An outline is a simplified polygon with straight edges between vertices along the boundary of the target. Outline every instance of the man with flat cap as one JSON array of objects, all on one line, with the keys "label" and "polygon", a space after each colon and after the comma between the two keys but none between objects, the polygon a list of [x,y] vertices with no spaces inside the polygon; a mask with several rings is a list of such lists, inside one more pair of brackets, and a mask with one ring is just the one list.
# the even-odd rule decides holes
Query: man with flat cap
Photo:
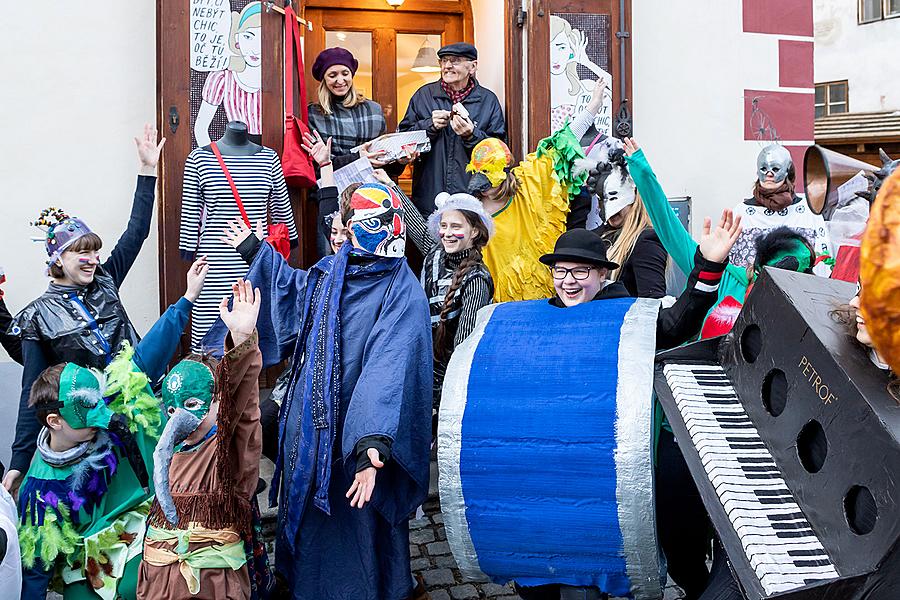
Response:
[{"label": "man with flat cap", "polygon": [[441,80],[421,86],[412,97],[406,113],[398,127],[399,131],[426,130],[431,142],[431,151],[420,156],[414,165],[412,195],[413,202],[425,216],[435,210],[434,198],[439,192],[457,193],[466,192],[470,176],[466,171],[472,150],[477,143],[489,137],[506,139],[506,124],[499,101],[493,92],[481,86],[475,78],[478,57],[476,47],[467,43],[454,43],[442,47],[438,52],[441,70]]}]

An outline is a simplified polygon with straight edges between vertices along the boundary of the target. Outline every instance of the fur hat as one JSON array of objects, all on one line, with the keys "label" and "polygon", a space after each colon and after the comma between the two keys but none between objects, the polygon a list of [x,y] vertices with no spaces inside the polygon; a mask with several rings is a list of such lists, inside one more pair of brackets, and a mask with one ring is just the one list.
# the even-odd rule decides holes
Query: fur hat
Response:
[{"label": "fur hat", "polygon": [[494,234],[494,223],[492,218],[485,210],[481,201],[469,194],[463,193],[448,194],[447,192],[441,192],[435,198],[436,209],[428,219],[429,230],[435,239],[439,239],[439,228],[441,215],[445,212],[451,210],[464,210],[477,214],[487,229],[489,238]]}]

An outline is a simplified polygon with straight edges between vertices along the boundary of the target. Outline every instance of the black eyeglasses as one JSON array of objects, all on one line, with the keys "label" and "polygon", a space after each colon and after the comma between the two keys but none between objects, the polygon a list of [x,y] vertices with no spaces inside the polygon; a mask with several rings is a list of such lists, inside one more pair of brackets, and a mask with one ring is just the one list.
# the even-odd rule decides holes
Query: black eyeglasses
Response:
[{"label": "black eyeglasses", "polygon": [[584,280],[588,278],[591,271],[596,267],[582,266],[571,268],[567,268],[556,266],[550,267],[550,269],[553,279],[558,280],[564,280],[570,272],[574,279],[578,281]]}]

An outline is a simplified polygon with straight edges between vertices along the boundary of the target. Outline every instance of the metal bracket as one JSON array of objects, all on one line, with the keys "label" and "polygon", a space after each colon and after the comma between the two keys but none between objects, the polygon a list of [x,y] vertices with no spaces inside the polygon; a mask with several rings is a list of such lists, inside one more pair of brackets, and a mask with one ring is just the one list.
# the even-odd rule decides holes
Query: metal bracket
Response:
[{"label": "metal bracket", "polygon": [[630,32],[626,31],[617,31],[615,35],[617,39],[625,39],[630,38]]},{"label": "metal bracket", "polygon": [[527,17],[527,11],[523,10],[522,8],[518,8],[516,12],[516,26],[519,28],[523,28],[525,21]]},{"label": "metal bracket", "polygon": [[169,110],[169,117],[168,121],[172,134],[175,134],[179,126],[180,122],[180,118],[178,112],[177,107],[171,106]]}]

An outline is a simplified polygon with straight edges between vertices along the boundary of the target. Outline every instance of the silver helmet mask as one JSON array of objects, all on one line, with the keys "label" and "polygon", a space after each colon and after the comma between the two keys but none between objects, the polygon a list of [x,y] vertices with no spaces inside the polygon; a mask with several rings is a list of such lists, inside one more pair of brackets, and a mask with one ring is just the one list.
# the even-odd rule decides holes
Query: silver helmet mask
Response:
[{"label": "silver helmet mask", "polygon": [[774,177],[774,181],[780,184],[785,180],[793,163],[790,153],[785,147],[777,144],[771,144],[760,151],[757,160],[757,173],[759,182],[762,183],[766,181],[766,177],[770,174]]}]

